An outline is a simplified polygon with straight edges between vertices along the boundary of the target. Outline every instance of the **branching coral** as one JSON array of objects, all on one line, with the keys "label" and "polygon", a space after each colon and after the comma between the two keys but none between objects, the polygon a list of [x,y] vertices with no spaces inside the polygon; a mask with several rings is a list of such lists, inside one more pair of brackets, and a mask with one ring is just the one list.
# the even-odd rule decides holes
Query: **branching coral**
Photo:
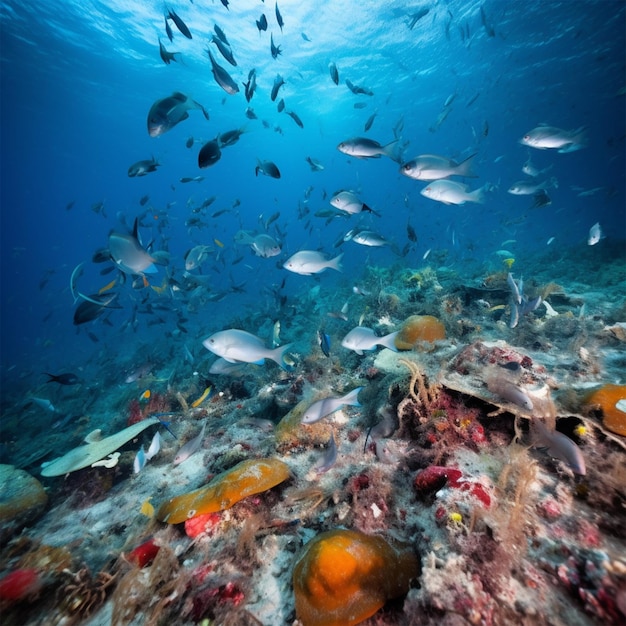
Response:
[{"label": "branching coral", "polygon": [[427,384],[425,375],[417,363],[402,358],[397,361],[408,368],[411,375],[411,379],[408,388],[409,396],[417,405],[429,413],[436,404],[441,389],[439,385],[431,384]]},{"label": "branching coral", "polygon": [[67,582],[60,587],[58,593],[58,598],[64,611],[69,615],[72,623],[78,623],[90,615],[103,604],[117,581],[117,572],[111,572],[103,570],[93,576],[85,564],[78,572],[73,572],[67,569],[62,572],[67,576]]}]

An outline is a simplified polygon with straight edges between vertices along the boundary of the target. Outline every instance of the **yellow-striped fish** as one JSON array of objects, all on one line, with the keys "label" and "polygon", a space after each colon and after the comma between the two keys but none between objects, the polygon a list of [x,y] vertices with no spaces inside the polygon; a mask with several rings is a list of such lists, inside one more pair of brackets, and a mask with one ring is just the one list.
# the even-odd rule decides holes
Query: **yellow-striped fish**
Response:
[{"label": "yellow-striped fish", "polygon": [[216,238],[214,238],[214,242],[218,247],[223,248],[224,248],[224,244],[219,240]]},{"label": "yellow-striped fish", "polygon": [[114,287],[117,281],[117,277],[110,282],[106,285],[99,289],[98,294],[100,294],[104,293],[108,291]]},{"label": "yellow-striped fish", "polygon": [[141,506],[140,511],[141,514],[149,518],[151,518],[154,516],[155,512],[154,506],[150,503],[151,497],[150,497],[144,501]]},{"label": "yellow-striped fish", "polygon": [[205,389],[201,396],[194,401],[192,402],[191,407],[194,408],[198,407],[209,395],[211,393],[212,387],[210,386],[206,388]]}]

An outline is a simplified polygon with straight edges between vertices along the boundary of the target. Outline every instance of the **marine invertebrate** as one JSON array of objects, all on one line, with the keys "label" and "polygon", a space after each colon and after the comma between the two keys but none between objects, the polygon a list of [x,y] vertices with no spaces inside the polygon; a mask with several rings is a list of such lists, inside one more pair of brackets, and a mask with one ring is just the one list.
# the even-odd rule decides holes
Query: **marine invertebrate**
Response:
[{"label": "marine invertebrate", "polygon": [[266,491],[286,480],[290,477],[289,467],[280,460],[271,458],[244,460],[232,468],[216,476],[205,486],[183,495],[172,498],[162,504],[156,515],[157,520],[172,524],[179,523],[199,515],[216,512],[231,508],[234,504],[248,496]]},{"label": "marine invertebrate", "polygon": [[412,550],[393,547],[382,538],[351,530],[335,529],[320,534],[306,544],[298,557],[293,570],[293,583],[297,616],[304,626],[353,626],[373,615],[390,599],[406,594],[411,581],[419,575],[419,562]]},{"label": "marine invertebrate", "polygon": [[80,621],[93,613],[97,608],[103,604],[116,580],[116,574],[103,570],[93,577],[88,567],[84,566],[76,572],[64,569],[63,573],[70,578],[65,584],[59,587],[58,598],[64,611]]},{"label": "marine invertebrate", "polygon": [[0,581],[0,602],[12,603],[26,599],[37,594],[43,585],[42,579],[38,570],[34,568],[22,568],[13,571],[4,576]]},{"label": "marine invertebrate", "polygon": [[603,425],[609,430],[619,435],[626,436],[626,385],[620,385],[606,384],[589,394],[583,401],[583,406],[588,409],[595,409],[601,411],[603,420]]},{"label": "marine invertebrate", "polygon": [[395,347],[401,350],[413,350],[419,343],[424,342],[431,343],[438,340],[443,340],[446,336],[445,327],[436,317],[429,315],[413,315],[406,319],[394,340]]}]

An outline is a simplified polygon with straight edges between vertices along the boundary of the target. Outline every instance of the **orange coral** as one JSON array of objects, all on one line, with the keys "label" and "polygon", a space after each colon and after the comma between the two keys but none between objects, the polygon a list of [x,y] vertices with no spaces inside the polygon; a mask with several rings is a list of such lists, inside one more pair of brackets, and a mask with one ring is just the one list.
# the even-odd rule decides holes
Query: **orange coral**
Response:
[{"label": "orange coral", "polygon": [[445,326],[435,317],[428,315],[415,315],[407,318],[394,341],[396,347],[400,350],[413,350],[418,342],[432,342],[446,338]]},{"label": "orange coral", "polygon": [[407,549],[397,550],[380,537],[349,530],[337,529],[320,534],[305,545],[296,562],[293,573],[293,583],[297,616],[304,626],[353,626],[373,615],[390,599],[407,593],[411,579],[417,577],[419,570],[418,560],[412,551]]},{"label": "orange coral", "polygon": [[216,476],[205,486],[183,495],[172,498],[162,504],[158,511],[156,516],[158,520],[172,524],[176,524],[203,514],[212,513],[228,509],[247,496],[263,492],[286,480],[291,476],[288,466],[280,460],[270,458],[242,461],[231,469]]},{"label": "orange coral", "polygon": [[626,436],[626,411],[622,409],[618,408],[617,404],[621,401],[626,404],[626,385],[619,385],[607,384],[594,391],[586,397],[583,403],[585,407],[594,408],[600,408],[602,412],[604,426],[609,430],[619,435]]}]

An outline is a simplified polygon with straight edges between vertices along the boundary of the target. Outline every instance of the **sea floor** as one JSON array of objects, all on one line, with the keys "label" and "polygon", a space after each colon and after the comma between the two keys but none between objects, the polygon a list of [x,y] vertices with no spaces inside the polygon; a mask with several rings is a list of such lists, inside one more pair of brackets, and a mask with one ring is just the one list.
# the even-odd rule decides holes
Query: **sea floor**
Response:
[{"label": "sea floor", "polygon": [[[0,577],[22,570],[35,571],[36,577],[21,598],[10,600],[0,579],[4,625],[225,624],[277,626],[296,623],[292,571],[304,543],[333,528],[355,529],[412,548],[422,567],[406,595],[390,600],[363,625],[563,625],[622,624],[626,618],[626,437],[608,426],[607,408],[589,402],[590,393],[606,384],[626,384],[626,285],[623,255],[614,263],[569,274],[569,259],[561,259],[562,273],[539,262],[524,288],[529,297],[540,295],[550,304],[527,313],[511,328],[511,290],[501,269],[467,280],[448,269],[423,265],[418,269],[368,268],[359,284],[366,295],[352,295],[350,321],[326,317],[331,305],[320,301],[282,324],[286,341],[295,340],[293,372],[274,365],[247,366],[237,378],[207,374],[210,354],[172,379],[172,359],[155,362],[150,373],[134,383],[105,381],[90,389],[58,390],[67,414],[78,416],[51,429],[26,418],[42,409],[24,407],[24,395],[40,397],[51,390],[46,385],[3,392],[3,462],[23,469],[43,483],[49,501],[34,521],[3,520]],[[168,524],[157,520],[159,507],[169,499],[194,490],[246,459],[278,458],[289,467],[290,478],[193,523]],[[66,453],[97,427],[107,436],[125,428],[132,414],[164,412],[177,439],[160,427],[160,451],[136,474],[132,466],[141,444],[147,449],[158,426],[152,426],[123,446],[114,467],[89,467],[59,477],[40,477],[41,464]],[[413,350],[395,352],[385,348],[359,355],[340,347],[340,341],[364,312],[363,323],[382,335],[398,329],[410,315],[434,315],[445,325],[446,339],[417,342]],[[299,423],[302,411],[318,398],[343,395],[360,386],[360,406],[346,406],[311,426]],[[207,425],[200,449],[179,465],[172,464],[181,445],[198,434]],[[502,377],[533,400],[532,411],[502,389]],[[272,323],[258,315],[245,329],[269,338]],[[329,358],[319,349],[315,330],[323,324],[332,341]],[[564,433],[570,444],[543,438],[536,421]],[[326,454],[332,432],[338,449],[335,462]],[[194,407],[210,378],[213,391]],[[136,402],[147,388],[152,394],[149,402]]]}]

